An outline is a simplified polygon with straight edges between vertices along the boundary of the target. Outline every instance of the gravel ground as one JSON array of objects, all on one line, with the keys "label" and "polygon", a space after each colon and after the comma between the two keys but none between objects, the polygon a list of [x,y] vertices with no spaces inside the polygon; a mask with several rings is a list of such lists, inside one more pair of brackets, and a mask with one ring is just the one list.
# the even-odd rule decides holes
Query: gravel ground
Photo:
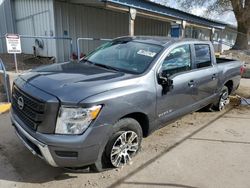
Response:
[{"label": "gravel ground", "polygon": [[[0,141],[0,187],[43,187],[47,188],[52,187],[109,187],[109,186],[130,174],[140,169],[144,168],[144,165],[153,161],[160,155],[167,152],[169,148],[173,147],[181,141],[185,137],[195,132],[205,125],[220,117],[223,112],[196,112],[181,118],[175,122],[155,132],[147,138],[143,139],[142,150],[134,159],[131,164],[121,169],[115,169],[100,173],[91,173],[86,170],[85,171],[75,172],[59,168],[53,168],[44,163],[41,159],[33,156],[23,145],[16,136],[13,129],[10,124],[8,114],[2,115],[0,117],[0,132],[5,134],[1,134]],[[237,92],[239,94],[248,98],[250,94],[250,80],[242,79],[242,84]],[[246,111],[248,107],[238,106],[231,113],[236,114],[240,114]]]}]

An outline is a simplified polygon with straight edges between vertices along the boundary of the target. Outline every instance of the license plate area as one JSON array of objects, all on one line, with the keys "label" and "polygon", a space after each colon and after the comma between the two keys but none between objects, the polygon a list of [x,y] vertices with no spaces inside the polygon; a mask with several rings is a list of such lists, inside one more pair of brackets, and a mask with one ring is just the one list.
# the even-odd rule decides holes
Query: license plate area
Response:
[{"label": "license plate area", "polygon": [[32,152],[32,154],[36,155],[42,158],[43,158],[42,154],[38,146],[32,142],[21,133],[18,129],[18,128],[15,127],[16,131],[16,133],[17,135],[27,148],[28,149]]}]

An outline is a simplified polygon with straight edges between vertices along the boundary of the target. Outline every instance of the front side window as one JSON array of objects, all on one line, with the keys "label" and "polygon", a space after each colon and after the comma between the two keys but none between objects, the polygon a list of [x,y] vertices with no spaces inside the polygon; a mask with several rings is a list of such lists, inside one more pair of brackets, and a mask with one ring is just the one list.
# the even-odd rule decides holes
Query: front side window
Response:
[{"label": "front side window", "polygon": [[163,64],[162,65],[162,71],[163,71],[167,74],[172,75],[177,73],[186,71],[191,69],[191,54],[190,45],[186,44],[188,45],[184,45],[177,47],[170,52],[164,60]]},{"label": "front side window", "polygon": [[90,62],[96,65],[109,67],[119,71],[131,73],[135,74],[139,74],[145,72],[157,55],[162,51],[163,47],[157,45],[144,43],[133,41],[116,40],[104,44],[88,55],[85,60]]},{"label": "front side window", "polygon": [[205,44],[197,44],[193,45],[195,46],[195,63],[197,68],[200,68],[207,67],[211,66],[211,54],[209,45]]}]

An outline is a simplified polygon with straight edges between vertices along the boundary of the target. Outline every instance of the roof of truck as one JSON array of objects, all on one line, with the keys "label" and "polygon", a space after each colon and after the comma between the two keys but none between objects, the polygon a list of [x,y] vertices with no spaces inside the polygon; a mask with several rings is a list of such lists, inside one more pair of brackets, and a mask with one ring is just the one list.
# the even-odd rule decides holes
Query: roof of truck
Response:
[{"label": "roof of truck", "polygon": [[204,42],[209,43],[209,41],[201,40],[190,38],[174,38],[170,37],[156,36],[132,36],[134,37],[128,36],[123,36],[125,37],[121,37],[114,39],[117,40],[132,40],[145,43],[153,44],[157,45],[166,46],[173,43],[180,42],[188,41],[192,42],[196,41],[197,42]]}]

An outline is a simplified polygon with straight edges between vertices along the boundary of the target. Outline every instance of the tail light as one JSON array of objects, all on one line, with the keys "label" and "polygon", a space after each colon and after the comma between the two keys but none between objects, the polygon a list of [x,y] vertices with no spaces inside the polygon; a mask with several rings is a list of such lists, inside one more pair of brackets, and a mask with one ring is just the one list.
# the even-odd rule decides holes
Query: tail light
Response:
[{"label": "tail light", "polygon": [[240,71],[241,77],[246,71],[246,70],[245,66],[241,66]]}]

